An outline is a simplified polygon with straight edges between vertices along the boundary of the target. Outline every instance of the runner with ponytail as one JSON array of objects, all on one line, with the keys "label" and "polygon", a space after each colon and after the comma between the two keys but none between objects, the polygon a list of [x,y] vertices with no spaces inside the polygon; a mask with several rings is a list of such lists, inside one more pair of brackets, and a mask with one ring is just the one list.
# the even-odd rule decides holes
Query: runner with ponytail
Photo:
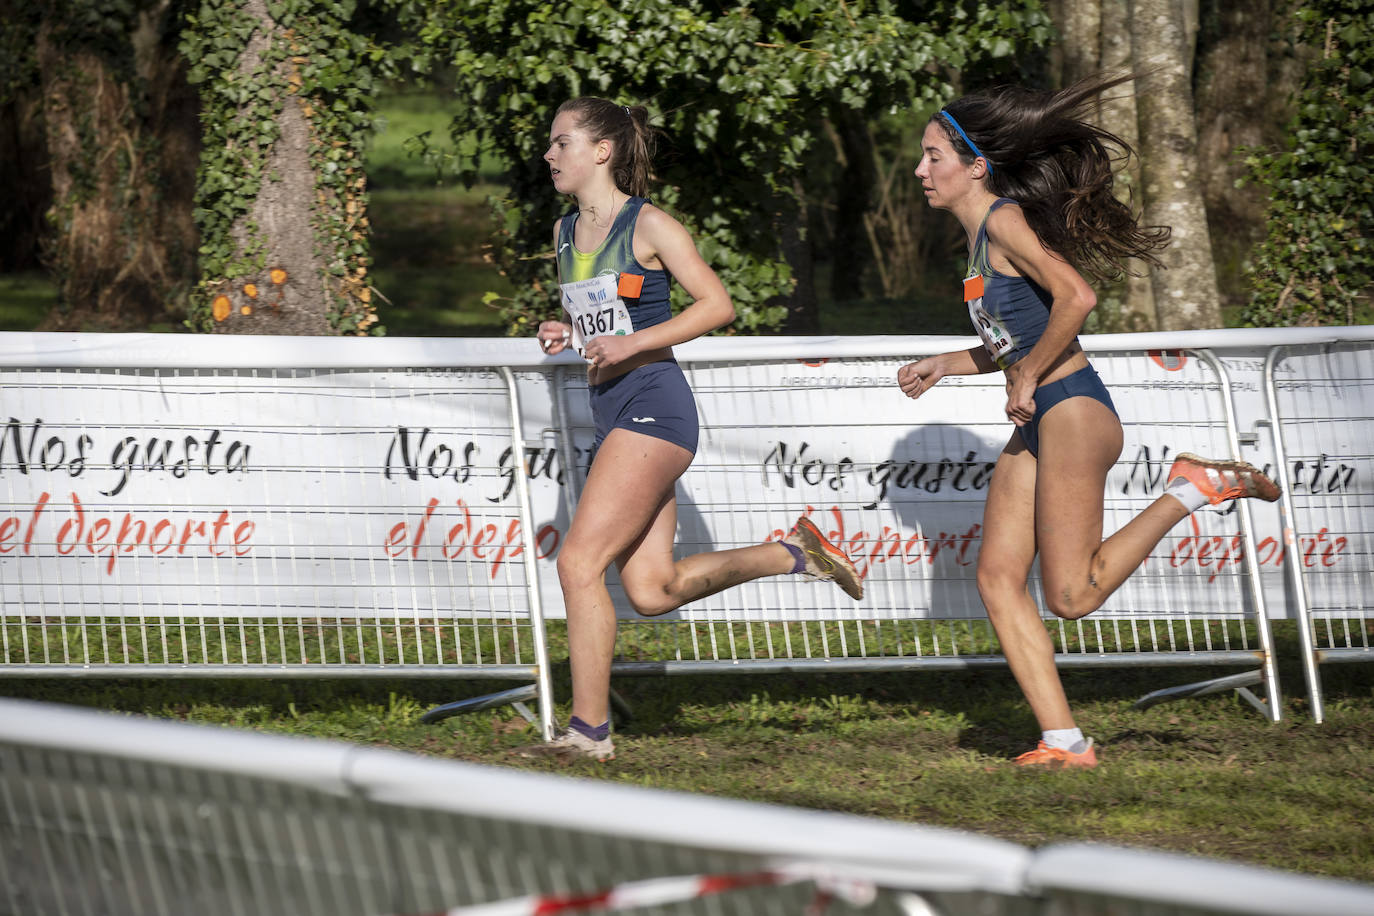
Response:
[{"label": "runner with ponytail", "polygon": [[[783,540],[673,559],[677,514],[675,484],[692,462],[698,443],[698,419],[693,394],[671,348],[729,324],[736,314],[729,294],[679,221],[646,200],[654,135],[645,109],[598,98],[578,98],[563,104],[555,116],[545,157],[556,190],[575,199],[576,205],[557,221],[552,232],[565,320],[542,321],[536,337],[550,356],[571,348],[588,361],[588,388],[595,427],[594,456],[557,564],[567,617],[573,699],[569,726],[551,742],[523,749],[525,755],[609,759],[614,756],[609,713],[610,672],[616,635],[616,612],[605,584],[605,572],[614,563],[633,609],[644,616],[662,615],[694,600],[760,577],[793,573],[832,582],[857,601],[863,585],[850,560],[803,515]],[[669,306],[669,282],[678,282],[693,301],[675,315]]]}]

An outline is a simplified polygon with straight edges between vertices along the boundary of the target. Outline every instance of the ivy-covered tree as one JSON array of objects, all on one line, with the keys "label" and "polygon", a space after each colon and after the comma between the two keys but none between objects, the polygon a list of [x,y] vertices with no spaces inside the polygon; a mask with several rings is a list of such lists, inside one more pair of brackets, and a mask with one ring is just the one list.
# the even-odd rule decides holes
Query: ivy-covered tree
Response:
[{"label": "ivy-covered tree", "polygon": [[[900,105],[927,109],[952,92],[951,75],[982,61],[1037,45],[1049,36],[1049,21],[1037,0],[920,3],[889,0],[773,0],[748,4],[699,0],[570,0],[553,6],[539,0],[493,0],[480,4],[434,4],[418,0],[390,0],[401,22],[412,24],[419,39],[418,60],[448,67],[457,89],[453,134],[460,147],[459,174],[474,180],[479,147],[493,152],[508,166],[502,182],[510,196],[494,202],[502,224],[494,257],[519,291],[506,305],[514,334],[556,309],[548,229],[569,202],[556,199],[542,158],[554,109],[565,99],[589,94],[648,105],[669,142],[659,158],[655,200],[682,220],[730,291],[740,315],[732,329],[747,333],[778,327],[796,280],[785,253],[805,237],[806,152],[831,142],[820,133],[826,115],[872,115]],[[843,203],[865,209],[864,198]]]},{"label": "ivy-covered tree", "polygon": [[1252,258],[1253,296],[1244,317],[1251,326],[1318,326],[1356,323],[1363,294],[1374,278],[1374,195],[1370,189],[1374,151],[1374,8],[1365,0],[1314,0],[1300,5],[1295,14],[1301,25],[1301,39],[1315,58],[1308,69],[1284,151],[1254,153],[1246,159],[1253,178],[1271,194],[1267,215],[1268,234]]},{"label": "ivy-covered tree", "polygon": [[200,230],[200,283],[186,322],[194,329],[226,333],[293,334],[379,334],[368,274],[366,183],[361,154],[372,125],[373,67],[385,66],[383,51],[349,29],[354,0],[205,0],[187,17],[180,47],[190,65],[190,80],[200,88],[204,145],[198,172],[195,217]]},{"label": "ivy-covered tree", "polygon": [[57,280],[60,304],[44,323],[48,329],[128,330],[144,328],[178,311],[194,281],[195,228],[189,217],[198,140],[194,93],[187,88],[184,65],[176,53],[176,29],[182,5],[174,0],[56,0],[26,7],[4,17],[7,90],[22,99],[26,86],[36,86],[51,196],[42,254]]}]

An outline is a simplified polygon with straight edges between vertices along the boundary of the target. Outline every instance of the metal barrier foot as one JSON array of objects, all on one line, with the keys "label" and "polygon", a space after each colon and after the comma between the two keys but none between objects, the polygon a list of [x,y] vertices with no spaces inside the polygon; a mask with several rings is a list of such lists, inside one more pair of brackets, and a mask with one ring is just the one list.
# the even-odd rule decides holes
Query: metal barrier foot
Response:
[{"label": "metal barrier foot", "polygon": [[609,692],[609,698],[612,714],[618,725],[624,725],[633,720],[634,716],[632,708],[628,702],[612,687]]},{"label": "metal barrier foot", "polygon": [[479,711],[503,705],[513,705],[518,713],[532,724],[536,722],[536,717],[522,701],[536,699],[538,695],[537,684],[529,684],[507,690],[442,705],[429,710],[420,717],[422,722],[431,724],[459,714]]},{"label": "metal barrier foot", "polygon": [[1268,715],[1267,703],[1247,688],[1263,682],[1263,671],[1256,670],[1195,683],[1166,688],[1149,693],[1135,702],[1133,708],[1143,710],[1167,701],[1206,695],[1233,689],[1243,698],[1262,713]]}]

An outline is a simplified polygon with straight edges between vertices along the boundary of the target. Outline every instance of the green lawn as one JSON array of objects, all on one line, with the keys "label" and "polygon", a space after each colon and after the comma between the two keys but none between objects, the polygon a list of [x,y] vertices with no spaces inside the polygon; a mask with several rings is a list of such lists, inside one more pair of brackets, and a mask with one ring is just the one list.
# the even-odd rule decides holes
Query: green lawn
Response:
[{"label": "green lawn", "polygon": [[[424,725],[419,717],[433,706],[507,686],[486,681],[140,681],[0,680],[4,694],[275,733],[320,737],[468,761],[964,829],[1029,845],[1083,840],[1182,852],[1339,878],[1374,880],[1374,664],[1325,666],[1326,723],[1313,724],[1297,668],[1284,668],[1284,722],[1271,725],[1234,694],[1218,694],[1136,710],[1134,700],[1161,687],[1232,673],[1237,669],[1128,669],[1065,672],[1065,683],[1081,725],[1099,744],[1101,765],[1093,771],[1035,772],[1015,768],[1009,758],[1033,745],[1037,730],[1026,705],[1005,670],[825,675],[696,676],[619,678],[615,685],[635,713],[616,733],[618,759],[604,764],[533,761],[516,756],[512,749],[536,739],[533,729],[508,706]],[[556,695],[568,697],[567,663],[556,665]],[[1286,659],[1293,633],[1280,633]]]},{"label": "green lawn", "polygon": [[372,284],[386,299],[377,303],[378,314],[389,336],[502,336],[506,331],[497,312],[481,302],[484,292],[493,291],[509,296],[511,285],[483,258],[489,217],[485,197],[496,190],[493,186],[478,186],[470,190],[459,187],[443,187],[425,191],[406,189],[375,191],[370,196],[373,259]]},{"label": "green lawn", "polygon": [[57,302],[56,288],[48,276],[39,272],[0,274],[0,330],[17,331],[33,331]]},{"label": "green lawn", "polygon": [[[477,152],[475,143],[456,144],[448,133],[454,102],[434,92],[398,89],[383,94],[376,105],[377,129],[369,144],[366,160],[370,185],[373,190],[413,189],[422,190],[446,187],[451,183],[433,164],[411,153],[422,140],[441,160],[463,155],[471,157]],[[498,174],[497,161],[489,155],[482,159],[479,173],[488,180]]]},{"label": "green lawn", "polygon": [[396,92],[385,95],[378,104],[379,128],[368,147],[369,211],[372,229],[372,282],[385,298],[377,303],[378,314],[389,336],[500,336],[506,332],[497,313],[482,303],[482,295],[490,290],[508,296],[511,286],[486,259],[483,247],[490,235],[490,212],[485,199],[501,189],[487,182],[469,189],[436,171],[436,167],[414,154],[415,139],[423,135],[428,146],[442,156],[455,156],[459,151],[447,133],[451,114],[446,103],[433,93]]}]

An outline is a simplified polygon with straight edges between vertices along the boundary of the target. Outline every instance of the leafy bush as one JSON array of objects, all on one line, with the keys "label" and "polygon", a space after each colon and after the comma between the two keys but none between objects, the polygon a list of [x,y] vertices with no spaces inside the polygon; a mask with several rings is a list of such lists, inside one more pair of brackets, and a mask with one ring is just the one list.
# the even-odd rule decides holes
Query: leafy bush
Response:
[{"label": "leafy bush", "polygon": [[1364,0],[1316,0],[1295,12],[1301,27],[1301,43],[1321,51],[1308,68],[1286,150],[1279,152],[1253,152],[1246,160],[1252,177],[1269,190],[1268,232],[1253,258],[1254,293],[1243,319],[1250,326],[1311,326],[1355,323],[1360,300],[1374,273],[1374,194],[1370,193],[1371,170],[1368,159],[1374,148],[1374,9]]}]

